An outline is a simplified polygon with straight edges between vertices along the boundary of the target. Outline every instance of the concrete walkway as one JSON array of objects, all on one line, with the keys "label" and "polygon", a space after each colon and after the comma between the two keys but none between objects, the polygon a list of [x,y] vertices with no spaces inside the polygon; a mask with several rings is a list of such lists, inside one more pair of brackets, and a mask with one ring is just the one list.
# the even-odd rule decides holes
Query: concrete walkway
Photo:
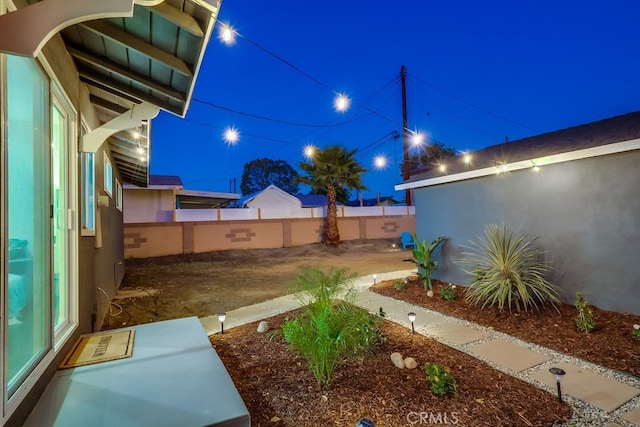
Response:
[{"label": "concrete walkway", "polygon": [[[407,312],[417,313],[414,325],[416,332],[430,337],[449,346],[486,362],[496,369],[556,394],[555,376],[548,371],[550,367],[561,367],[566,373],[561,383],[564,400],[573,406],[574,416],[569,425],[576,426],[640,426],[640,379],[534,344],[530,343],[479,325],[377,294],[368,290],[373,283],[373,276],[365,276],[354,280],[354,288],[358,294],[356,301],[358,305],[374,313],[382,307],[387,319],[410,328]],[[228,312],[225,321],[225,329],[263,319],[299,308],[300,304],[293,295],[283,297]],[[199,319],[209,335],[220,332],[220,324],[216,315]],[[380,281],[406,277],[414,270],[377,274],[376,280]]]}]

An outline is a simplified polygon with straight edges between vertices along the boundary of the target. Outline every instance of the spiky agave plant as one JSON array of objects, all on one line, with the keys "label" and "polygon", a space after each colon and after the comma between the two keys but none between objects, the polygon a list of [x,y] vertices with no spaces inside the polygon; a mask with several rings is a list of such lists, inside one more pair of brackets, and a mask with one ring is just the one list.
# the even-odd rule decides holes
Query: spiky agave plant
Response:
[{"label": "spiky agave plant", "polygon": [[488,224],[485,229],[485,237],[480,237],[478,242],[471,242],[471,246],[467,247],[459,261],[465,272],[473,276],[474,280],[468,288],[466,294],[467,301],[483,307],[497,305],[501,312],[506,306],[510,312],[514,309],[518,312],[534,308],[539,311],[538,303],[550,302],[554,305],[559,302],[559,288],[543,277],[553,269],[542,258],[543,252],[537,244],[537,238],[530,238],[518,230],[514,231],[509,230],[506,225]]}]

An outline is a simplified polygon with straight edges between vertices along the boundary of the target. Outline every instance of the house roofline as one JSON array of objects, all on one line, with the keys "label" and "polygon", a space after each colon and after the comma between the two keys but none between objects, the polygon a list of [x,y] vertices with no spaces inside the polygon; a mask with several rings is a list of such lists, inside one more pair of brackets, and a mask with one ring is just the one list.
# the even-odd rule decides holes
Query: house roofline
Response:
[{"label": "house roofline", "polygon": [[472,170],[446,175],[399,184],[393,187],[396,191],[426,187],[471,179],[483,177],[503,172],[509,172],[543,166],[613,154],[640,149],[640,139],[634,139],[625,141],[578,150],[566,152],[517,161],[501,165]]}]

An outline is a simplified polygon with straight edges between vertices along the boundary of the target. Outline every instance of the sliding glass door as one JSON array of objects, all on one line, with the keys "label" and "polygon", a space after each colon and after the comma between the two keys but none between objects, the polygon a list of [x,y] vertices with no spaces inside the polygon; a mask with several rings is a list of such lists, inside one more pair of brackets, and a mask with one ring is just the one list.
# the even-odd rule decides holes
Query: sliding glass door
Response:
[{"label": "sliding glass door", "polygon": [[7,271],[7,314],[5,350],[5,389],[9,399],[51,346],[51,270],[51,251],[50,149],[49,111],[50,103],[48,80],[33,59],[6,55],[6,112],[7,118],[6,183]]}]

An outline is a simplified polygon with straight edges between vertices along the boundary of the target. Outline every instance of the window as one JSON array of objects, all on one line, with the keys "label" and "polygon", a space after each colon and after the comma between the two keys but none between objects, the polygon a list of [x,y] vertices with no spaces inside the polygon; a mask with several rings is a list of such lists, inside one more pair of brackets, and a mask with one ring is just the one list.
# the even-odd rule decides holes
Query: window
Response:
[{"label": "window", "polygon": [[116,208],[120,211],[122,212],[123,208],[123,191],[122,186],[118,180],[116,178]]},{"label": "window", "polygon": [[95,235],[95,212],[96,206],[94,180],[95,174],[94,162],[95,154],[93,153],[85,152],[81,154],[81,170],[82,178],[81,182],[82,188],[82,235],[86,235],[88,236]]},{"label": "window", "polygon": [[104,190],[109,196],[113,196],[113,175],[111,162],[109,160],[106,153],[103,153],[104,159]]},{"label": "window", "polygon": [[6,55],[7,171],[6,219],[8,234],[8,313],[5,317],[6,339],[4,358],[5,386],[8,394],[5,399],[11,397],[51,347],[51,260],[50,197],[49,158],[50,154],[49,131],[49,86],[47,80],[33,59]]}]

